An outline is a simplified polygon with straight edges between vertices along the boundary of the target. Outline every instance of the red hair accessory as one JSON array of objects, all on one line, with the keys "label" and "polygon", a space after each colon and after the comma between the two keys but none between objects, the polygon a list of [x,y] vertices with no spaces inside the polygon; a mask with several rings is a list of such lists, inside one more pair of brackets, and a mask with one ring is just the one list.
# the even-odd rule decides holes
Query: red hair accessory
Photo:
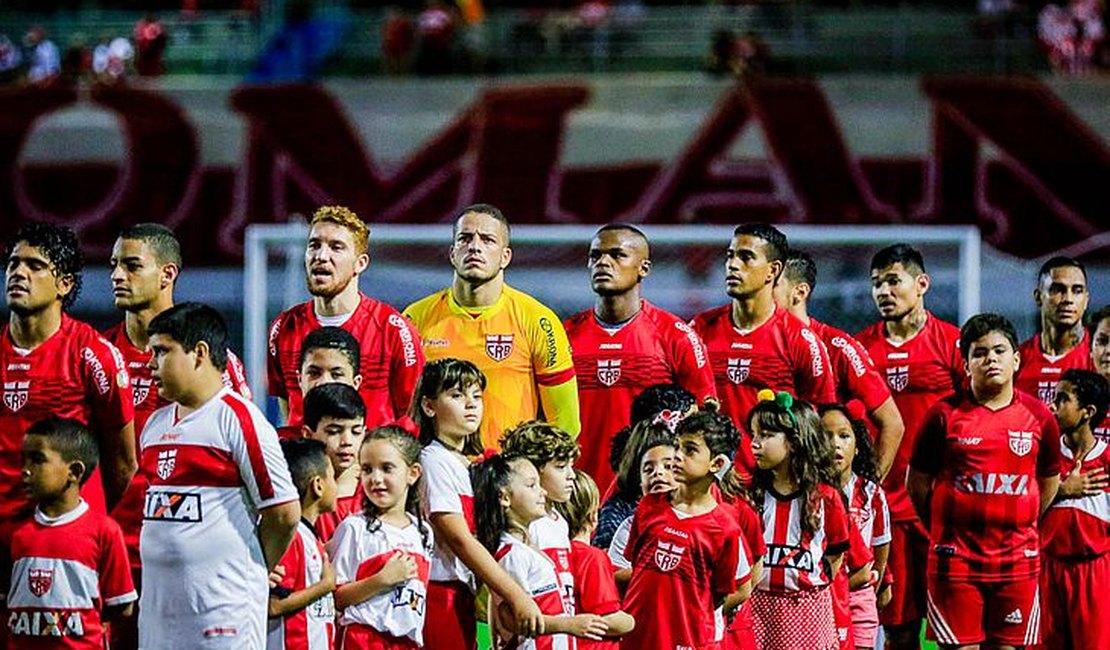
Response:
[{"label": "red hair accessory", "polygon": [[499,455],[499,451],[495,449],[489,448],[485,448],[482,453],[478,459],[479,462],[483,462],[488,460],[498,455]]},{"label": "red hair accessory", "polygon": [[672,433],[674,433],[678,424],[683,420],[683,412],[675,410],[665,409],[657,414],[653,419],[652,424],[663,424]]},{"label": "red hair accessory", "polygon": [[845,405],[845,409],[846,413],[850,419],[865,422],[867,421],[867,410],[864,404],[858,399],[849,400]]}]

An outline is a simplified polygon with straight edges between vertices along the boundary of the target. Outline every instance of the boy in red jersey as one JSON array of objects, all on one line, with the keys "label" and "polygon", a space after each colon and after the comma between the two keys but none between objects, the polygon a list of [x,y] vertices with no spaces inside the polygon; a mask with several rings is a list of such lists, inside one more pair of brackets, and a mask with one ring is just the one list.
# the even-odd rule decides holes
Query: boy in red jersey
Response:
[{"label": "boy in red jersey", "polygon": [[1056,384],[1063,372],[1069,369],[1091,369],[1089,341],[1082,321],[1089,301],[1086,272],[1080,261],[1065,257],[1053,257],[1044,263],[1039,270],[1037,286],[1032,294],[1039,311],[1039,331],[1019,348],[1022,363],[1015,380],[1015,387],[1038,398],[1047,405],[1053,404]]},{"label": "boy in red jersey", "polygon": [[80,495],[80,485],[90,478],[98,462],[97,442],[90,432],[77,421],[50,416],[30,426],[22,443],[24,484],[36,506],[33,520],[22,525],[14,534],[11,549],[13,564],[8,599],[8,648],[15,650],[45,649],[64,650],[106,648],[105,621],[130,616],[137,595],[131,579],[122,533],[118,525],[104,514],[93,511]]},{"label": "boy in red jersey", "polygon": [[866,349],[879,371],[884,374],[905,426],[905,433],[882,486],[886,492],[893,525],[889,567],[894,577],[890,604],[879,612],[890,650],[911,650],[919,647],[921,624],[925,611],[925,574],[928,534],[915,514],[905,489],[905,479],[912,450],[926,412],[938,400],[953,394],[965,375],[960,357],[958,328],[937,318],[926,309],[924,298],[931,284],[920,252],[905,244],[896,244],[878,251],[872,258],[870,267],[873,298],[881,320],[855,336]]},{"label": "boy in red jersey", "polygon": [[340,523],[352,513],[361,510],[363,492],[359,484],[359,469],[357,455],[366,433],[365,420],[365,405],[355,388],[344,383],[327,383],[308,390],[304,403],[305,417],[303,426],[304,437],[317,440],[324,444],[337,486],[337,498],[333,507],[320,513],[316,519],[314,529],[321,540],[326,543],[330,541]]},{"label": "boy in red jersey", "polygon": [[731,299],[730,304],[701,313],[691,321],[692,328],[702,337],[708,350],[722,411],[731,417],[743,436],[734,464],[743,477],[755,468],[746,418],[761,389],[784,390],[814,403],[830,403],[835,401],[836,389],[828,353],[816,333],[774,303],[774,284],[781,273],[788,245],[785,235],[771,225],[756,223],[737,226],[728,248],[726,262],[726,292]]},{"label": "boy in red jersey", "polygon": [[1056,396],[1052,409],[1061,430],[1061,484],[1056,500],[1045,514],[1041,524],[1041,541],[1044,555],[1041,576],[1042,601],[1044,608],[1044,642],[1046,648],[1105,648],[1110,641],[1110,621],[1092,605],[1110,589],[1110,539],[1107,524],[1110,519],[1110,495],[1104,479],[1100,484],[1088,480],[1092,473],[1105,474],[1110,464],[1110,452],[1106,441],[1097,439],[1091,430],[1092,423],[1102,421],[1110,404],[1110,383],[1097,373],[1073,369],[1065,372],[1056,386]]},{"label": "boy in red jersey", "polygon": [[306,285],[313,298],[280,314],[270,327],[268,349],[268,384],[270,394],[279,398],[290,424],[299,424],[303,417],[303,395],[297,382],[302,341],[309,332],[325,325],[343,327],[361,343],[360,392],[367,405],[367,426],[372,427],[397,421],[408,412],[416,382],[423,368],[424,358],[418,334],[411,324],[392,307],[371,299],[359,291],[359,276],[369,265],[369,228],[357,215],[342,206],[324,206],[317,210],[311,221],[305,256]]},{"label": "boy in red jersey", "polygon": [[603,488],[608,487],[615,475],[608,464],[608,454],[613,435],[631,423],[628,416],[634,398],[649,386],[664,383],[675,383],[694,394],[699,404],[717,395],[712,372],[704,345],[687,323],[641,298],[641,287],[651,268],[648,239],[638,228],[624,224],[610,224],[600,228],[590,244],[588,262],[592,289],[597,296],[594,308],[571,317],[564,324],[572,348],[581,410],[582,429],[578,439],[583,453],[577,464]]},{"label": "boy in red jersey", "polygon": [[[1110,382],[1110,306],[1104,306],[1092,315],[1089,325],[1090,355],[1093,369]],[[1110,414],[1100,422],[1093,422],[1092,426],[1095,436],[1110,443]]]},{"label": "boy in red jersey", "polygon": [[970,380],[970,395],[950,397],[935,404],[928,412],[914,451],[907,487],[912,502],[931,533],[927,575],[928,620],[938,642],[945,648],[975,648],[982,642],[1001,649],[1034,646],[1040,641],[1040,610],[1038,584],[1040,549],[1037,520],[1056,495],[1059,482],[1059,428],[1045,404],[1014,388],[1014,377],[1020,360],[1014,328],[1003,316],[981,313],[969,319],[960,332],[960,346]]}]

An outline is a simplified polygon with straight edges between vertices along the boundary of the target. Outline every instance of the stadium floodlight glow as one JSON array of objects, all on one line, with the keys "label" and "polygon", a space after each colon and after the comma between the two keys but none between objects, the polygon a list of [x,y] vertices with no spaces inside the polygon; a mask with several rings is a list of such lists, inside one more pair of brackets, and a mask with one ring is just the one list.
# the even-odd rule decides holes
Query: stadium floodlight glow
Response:
[{"label": "stadium floodlight glow", "polygon": [[[880,248],[898,242],[923,248],[934,289],[948,287],[953,299],[951,305],[939,305],[930,297],[929,309],[945,308],[961,323],[979,311],[981,244],[980,230],[973,226],[850,225],[780,225],[793,246],[808,251],[819,264],[817,296],[825,296],[844,305],[842,317],[875,319],[869,301],[867,314],[858,313],[863,295],[870,301],[869,264],[871,255]],[[304,285],[304,251],[308,229],[304,223],[254,224],[246,228],[244,258],[244,356],[255,401],[262,407],[267,403],[266,376],[267,330],[270,322],[280,311],[309,298]],[[650,239],[654,267],[645,287],[645,297],[663,308],[685,317],[692,308],[705,308],[726,302],[721,281],[724,251],[732,236],[733,226],[717,225],[638,225]],[[585,271],[586,251],[598,225],[521,225],[512,227],[513,262],[506,275],[508,283],[533,295],[565,317],[594,303]],[[371,225],[371,266],[360,278],[366,294],[402,310],[410,301],[451,285],[451,271],[446,253],[451,241],[451,224]],[[814,315],[835,325],[844,326],[835,315],[815,310]]]}]

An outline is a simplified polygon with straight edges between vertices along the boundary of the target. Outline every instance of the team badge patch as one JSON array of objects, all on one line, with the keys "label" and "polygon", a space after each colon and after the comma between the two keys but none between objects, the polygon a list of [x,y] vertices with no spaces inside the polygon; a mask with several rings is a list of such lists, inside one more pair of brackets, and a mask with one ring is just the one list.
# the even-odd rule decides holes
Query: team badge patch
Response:
[{"label": "team badge patch", "polygon": [[37,569],[31,568],[28,574],[28,588],[36,597],[41,597],[49,591],[52,585],[54,572],[54,569]]},{"label": "team badge patch", "polygon": [[603,385],[611,387],[619,380],[621,372],[621,360],[618,359],[614,360],[597,360],[597,375],[598,379]]},{"label": "team badge patch", "polygon": [[1019,457],[1027,455],[1032,450],[1033,442],[1033,432],[1025,431],[1011,431],[1008,432],[1010,450]]},{"label": "team badge patch", "polygon": [[726,374],[729,380],[736,384],[744,383],[749,376],[750,372],[751,359],[733,359],[729,358],[727,364]]},{"label": "team badge patch", "polygon": [[664,572],[668,572],[676,568],[681,561],[686,547],[679,546],[675,543],[669,542],[658,541],[654,556],[654,560],[657,567]]},{"label": "team badge patch", "polygon": [[901,392],[907,388],[909,379],[909,366],[887,367],[887,382],[892,391]]},{"label": "team badge patch", "polygon": [[30,381],[14,381],[10,382],[4,382],[3,402],[7,408],[14,412],[21,410],[27,403],[29,399],[29,393]]},{"label": "team badge patch", "polygon": [[500,362],[509,357],[512,352],[513,346],[513,335],[509,334],[499,335],[491,334],[486,336],[486,345],[485,349],[488,356],[496,362]]},{"label": "team badge patch", "polygon": [[133,402],[135,406],[137,406],[145,402],[145,401],[149,395],[153,381],[136,377],[132,379],[133,397]]},{"label": "team badge patch", "polygon": [[159,478],[165,480],[171,475],[175,468],[177,451],[175,448],[170,450],[160,451],[158,454],[156,471]]}]

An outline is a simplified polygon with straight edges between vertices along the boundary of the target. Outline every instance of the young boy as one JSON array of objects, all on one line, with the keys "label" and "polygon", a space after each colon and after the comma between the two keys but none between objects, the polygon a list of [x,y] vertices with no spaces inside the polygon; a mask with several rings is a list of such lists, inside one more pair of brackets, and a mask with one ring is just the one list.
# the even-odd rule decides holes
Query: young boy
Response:
[{"label": "young boy", "polygon": [[335,611],[333,597],[335,586],[335,572],[313,527],[319,515],[334,510],[337,490],[334,472],[323,443],[316,440],[287,440],[280,444],[301,501],[302,518],[293,541],[279,564],[284,570],[284,576],[279,584],[271,589],[267,646],[271,650],[331,650],[334,646]]},{"label": "young boy", "polygon": [[13,564],[8,598],[8,647],[14,649],[58,649],[106,647],[105,622],[131,615],[138,597],[132,579],[122,532],[117,522],[92,510],[80,496],[80,487],[91,476],[99,461],[97,441],[88,429],[76,421],[52,416],[34,423],[27,431],[22,446],[22,473],[27,492],[36,506],[33,519],[22,525],[12,536],[11,551]]},{"label": "young boy", "polygon": [[1064,372],[1057,384],[1052,409],[1062,434],[1061,441],[1060,489],[1056,500],[1045,514],[1041,524],[1043,559],[1041,577],[1042,602],[1044,609],[1044,645],[1048,648],[1103,648],[1110,637],[1110,623],[1086,595],[1106,594],[1110,588],[1110,542],[1106,519],[1110,510],[1110,495],[1105,480],[1096,478],[1110,471],[1110,454],[1107,442],[1094,437],[1093,427],[1104,420],[1110,401],[1110,382],[1095,372],[1072,369]]},{"label": "young boy", "polygon": [[338,488],[338,495],[334,509],[321,513],[316,522],[316,532],[325,543],[329,541],[341,521],[361,506],[361,490],[359,484],[357,454],[366,432],[364,424],[366,413],[365,404],[355,387],[340,383],[325,383],[305,392],[304,409],[303,437],[323,442]]},{"label": "young boy", "polygon": [[[311,331],[305,337],[302,343],[298,366],[297,378],[300,394],[305,397],[315,387],[329,383],[338,383],[348,385],[358,389],[363,379],[357,370],[360,366],[360,351],[358,341],[348,332],[340,327],[324,326]],[[279,439],[294,439],[302,437],[302,428],[303,420],[294,422],[291,418],[287,425],[278,429]]]},{"label": "young boy", "polygon": [[571,435],[552,424],[534,421],[521,424],[505,433],[501,441],[502,453],[508,457],[522,457],[528,459],[538,470],[541,486],[546,493],[548,516],[534,522],[529,526],[528,535],[529,541],[543,552],[554,562],[561,587],[564,591],[565,601],[573,605],[575,584],[570,563],[571,546],[569,528],[566,520],[554,506],[569,500],[573,491],[575,475],[573,465],[579,454],[579,448]]},{"label": "young boy", "polygon": [[1019,647],[1035,645],[1040,641],[1040,606],[1038,600],[1040,545],[1037,520],[1054,498],[1059,484],[1059,429],[1047,407],[1035,397],[1014,389],[1014,378],[1019,362],[1016,334],[1008,319],[994,314],[981,314],[971,317],[960,331],[960,350],[970,382],[970,393],[937,401],[925,417],[910,463],[907,490],[919,516],[930,530],[930,544],[927,569],[928,620],[938,642],[947,649],[979,644]]}]

